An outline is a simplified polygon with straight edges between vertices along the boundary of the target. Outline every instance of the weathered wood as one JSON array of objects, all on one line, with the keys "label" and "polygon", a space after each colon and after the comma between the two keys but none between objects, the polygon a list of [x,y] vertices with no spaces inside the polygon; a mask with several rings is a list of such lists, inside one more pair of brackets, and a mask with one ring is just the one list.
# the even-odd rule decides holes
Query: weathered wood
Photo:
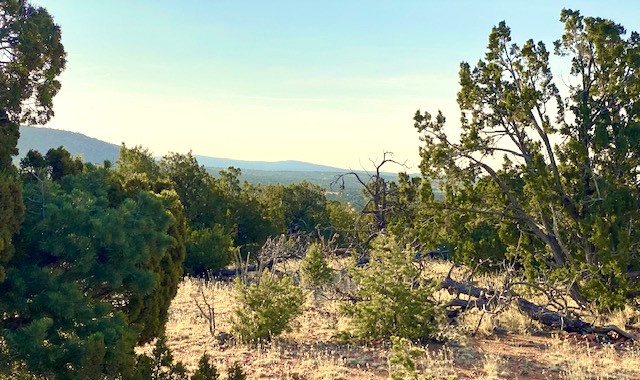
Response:
[{"label": "weathered wood", "polygon": [[454,317],[467,310],[475,308],[479,308],[490,311],[495,306],[492,302],[496,296],[502,295],[505,299],[509,298],[515,302],[517,306],[524,314],[548,327],[572,333],[577,333],[582,335],[591,334],[607,335],[611,337],[610,333],[615,333],[619,337],[623,337],[630,340],[638,339],[632,334],[627,332],[616,326],[611,325],[607,326],[596,326],[577,318],[573,318],[563,314],[533,303],[521,297],[513,292],[508,291],[502,294],[496,291],[456,281],[448,277],[443,281],[442,287],[453,293],[460,294],[465,294],[476,299],[469,300],[454,299],[448,303],[447,307],[457,307],[457,309],[451,310],[446,314],[450,317]]},{"label": "weathered wood", "polygon": [[[227,279],[235,277],[241,274],[243,270],[246,270],[247,273],[252,272],[258,271],[260,267],[259,264],[248,265],[245,269],[241,270],[236,268],[234,269],[228,269],[224,268],[210,273],[208,276],[217,279]],[[272,269],[273,266],[273,262],[263,265],[263,269],[264,268]]]}]

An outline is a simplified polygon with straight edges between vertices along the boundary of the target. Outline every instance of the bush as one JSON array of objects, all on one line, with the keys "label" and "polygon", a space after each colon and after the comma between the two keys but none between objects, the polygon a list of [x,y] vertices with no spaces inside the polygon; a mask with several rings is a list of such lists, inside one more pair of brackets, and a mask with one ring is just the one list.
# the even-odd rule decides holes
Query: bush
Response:
[{"label": "bush", "polygon": [[414,347],[406,339],[402,339],[394,336],[391,339],[392,345],[388,361],[389,363],[389,380],[404,380],[406,379],[421,380],[424,378],[419,374],[417,360],[424,355],[425,351],[422,349]]},{"label": "bush", "polygon": [[401,250],[394,238],[382,235],[373,241],[370,253],[370,263],[364,267],[352,269],[351,273],[357,285],[356,297],[358,301],[345,307],[346,314],[351,317],[355,328],[354,336],[365,340],[386,339],[395,336],[412,340],[418,340],[429,337],[435,330],[438,313],[435,303],[428,301],[436,287],[435,282],[423,279],[420,270],[414,262],[415,252],[410,249]]},{"label": "bush", "polygon": [[238,279],[236,285],[239,305],[235,312],[235,317],[232,321],[233,325],[232,332],[239,341],[256,343],[269,340],[272,336],[276,336],[285,331],[290,331],[290,321],[302,313],[304,298],[302,290],[293,284],[292,280],[286,276],[279,280],[269,270],[265,268],[258,283],[247,286]]},{"label": "bush", "polygon": [[228,380],[244,380],[246,379],[246,375],[239,364],[238,363],[234,363],[234,365],[229,368],[228,371]]},{"label": "bush", "polygon": [[211,363],[211,357],[206,353],[199,359],[198,367],[195,372],[191,378],[191,380],[218,380],[220,375],[217,370],[216,366]]},{"label": "bush", "polygon": [[454,366],[453,357],[450,350],[445,349],[431,353],[423,348],[414,346],[411,342],[406,339],[400,338],[393,336],[391,339],[391,348],[388,360],[389,368],[389,380],[453,380],[457,379]]},{"label": "bush", "polygon": [[173,355],[167,344],[166,337],[162,336],[157,339],[156,344],[152,352],[152,356],[140,355],[137,362],[135,374],[132,379],[170,380],[187,380],[186,367],[180,362],[174,363]]},{"label": "bush", "polygon": [[303,283],[313,288],[320,288],[329,284],[333,278],[333,271],[328,265],[318,244],[312,244],[308,249],[306,254],[302,260],[301,265],[301,274]]},{"label": "bush", "polygon": [[211,270],[215,271],[224,267],[230,263],[232,259],[232,251],[233,241],[230,235],[226,233],[221,225],[215,224],[213,228],[205,228],[192,231],[187,242],[186,250],[187,252],[184,264],[185,272],[191,275],[201,275]]}]

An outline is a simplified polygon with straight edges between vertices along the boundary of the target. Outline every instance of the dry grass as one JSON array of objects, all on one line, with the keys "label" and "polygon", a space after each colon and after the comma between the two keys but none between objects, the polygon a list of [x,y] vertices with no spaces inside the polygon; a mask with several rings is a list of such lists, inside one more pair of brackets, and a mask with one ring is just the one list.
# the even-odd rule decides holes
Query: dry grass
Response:
[{"label": "dry grass", "polygon": [[569,380],[586,379],[640,379],[640,348],[632,346],[623,348],[618,348],[614,346],[593,347],[585,343],[576,343],[572,340],[555,339],[549,345],[549,361],[551,365],[559,370],[560,378]]},{"label": "dry grass", "polygon": [[181,284],[177,296],[172,303],[167,329],[168,342],[176,360],[184,362],[189,370],[195,369],[198,360],[202,354],[207,353],[211,355],[219,368],[224,368],[236,362],[240,363],[251,378],[310,379],[349,379],[353,378],[376,379],[386,378],[386,352],[376,347],[367,347],[343,345],[336,343],[333,337],[342,323],[337,302],[326,302],[321,309],[315,302],[308,302],[304,317],[295,321],[295,331],[284,335],[268,345],[255,347],[228,342],[221,344],[210,335],[207,320],[202,317],[192,298],[197,292],[199,286],[203,286],[215,306],[218,333],[227,333],[231,330],[230,319],[233,310],[234,290],[232,284],[222,283],[206,283],[202,280],[186,278]]},{"label": "dry grass", "polygon": [[459,319],[459,328],[468,334],[479,334],[486,337],[492,336],[497,332],[521,334],[528,334],[541,329],[541,325],[524,314],[515,305],[510,305],[503,311],[496,314],[488,313],[478,309],[469,310],[462,315]]},{"label": "dry grass", "polygon": [[[349,321],[341,313],[340,302],[309,296],[303,315],[295,321],[294,331],[283,335],[268,345],[256,347],[229,342],[221,343],[210,335],[207,320],[201,315],[192,298],[201,285],[216,311],[216,334],[231,332],[230,318],[233,311],[235,295],[233,284],[186,278],[181,284],[178,293],[171,306],[167,330],[168,343],[174,354],[175,359],[184,362],[189,370],[194,370],[201,355],[205,353],[211,355],[218,368],[223,370],[238,361],[251,379],[387,379],[389,375],[389,347],[382,343],[371,345],[351,345],[340,343],[336,333],[349,328]],[[466,316],[459,327],[448,329],[443,335],[453,339],[447,343],[422,346],[426,351],[424,360],[430,363],[428,375],[437,378],[484,379],[631,379],[640,378],[640,347],[589,347],[581,341],[564,337],[542,337],[529,334],[540,328],[514,308],[509,308],[499,315],[485,316],[479,331],[483,333],[475,337],[469,336],[469,331],[477,325],[478,314]],[[631,309],[610,317],[619,324],[630,325],[638,319]],[[448,271],[448,264],[435,261],[430,264],[430,272],[443,277]],[[496,327],[511,332],[505,335],[494,335]],[[437,296],[444,300],[451,296],[441,290]],[[487,282],[500,280],[481,278]]]}]

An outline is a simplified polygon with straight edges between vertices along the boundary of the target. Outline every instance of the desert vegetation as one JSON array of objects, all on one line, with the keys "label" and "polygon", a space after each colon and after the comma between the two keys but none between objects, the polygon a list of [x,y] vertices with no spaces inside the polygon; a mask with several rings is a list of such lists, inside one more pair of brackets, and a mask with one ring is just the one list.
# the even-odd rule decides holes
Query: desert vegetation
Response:
[{"label": "desert vegetation", "polygon": [[555,80],[549,62],[551,53],[543,42],[512,43],[510,28],[502,21],[491,31],[485,56],[475,65],[461,63],[458,102],[462,113],[460,133],[448,129],[443,113],[416,112],[414,120],[421,144],[421,176],[400,173],[391,181],[383,169],[397,162],[389,152],[368,171],[340,173],[332,182],[338,192],[348,177],[362,187],[363,207],[328,200],[324,189],[308,182],[262,186],[240,181],[241,170],[231,167],[212,176],[191,154],[170,153],[157,160],[146,148],[122,145],[117,162],[85,163],[62,147],[43,152],[29,151],[16,167],[12,162],[21,123],[44,123],[53,116],[53,101],[66,60],[60,29],[46,9],[22,1],[8,0],[0,4],[0,101],[0,379],[352,379],[456,379],[639,378],[640,354],[636,335],[640,329],[640,236],[636,233],[640,217],[640,37],[614,22],[565,9],[560,14],[565,31],[554,44],[554,53],[564,59],[572,78],[563,89]]}]

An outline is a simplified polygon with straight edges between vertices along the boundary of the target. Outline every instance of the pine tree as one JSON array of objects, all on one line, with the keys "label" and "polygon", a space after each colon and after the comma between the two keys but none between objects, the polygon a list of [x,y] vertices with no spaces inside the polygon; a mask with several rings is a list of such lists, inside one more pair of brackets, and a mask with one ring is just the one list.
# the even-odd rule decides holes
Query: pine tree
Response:
[{"label": "pine tree", "polygon": [[[0,50],[7,59],[0,62],[0,283],[5,277],[5,268],[13,253],[12,237],[18,230],[23,217],[23,208],[20,186],[15,177],[15,170],[12,164],[12,157],[18,153],[16,148],[19,135],[19,122],[44,123],[53,115],[52,98],[58,92],[60,85],[56,78],[65,67],[65,52],[60,40],[60,29],[46,10],[40,7],[35,7],[24,1],[8,0],[0,3],[0,31],[3,36],[10,36],[0,46]],[[24,104],[28,99],[30,103],[26,108]]]}]

